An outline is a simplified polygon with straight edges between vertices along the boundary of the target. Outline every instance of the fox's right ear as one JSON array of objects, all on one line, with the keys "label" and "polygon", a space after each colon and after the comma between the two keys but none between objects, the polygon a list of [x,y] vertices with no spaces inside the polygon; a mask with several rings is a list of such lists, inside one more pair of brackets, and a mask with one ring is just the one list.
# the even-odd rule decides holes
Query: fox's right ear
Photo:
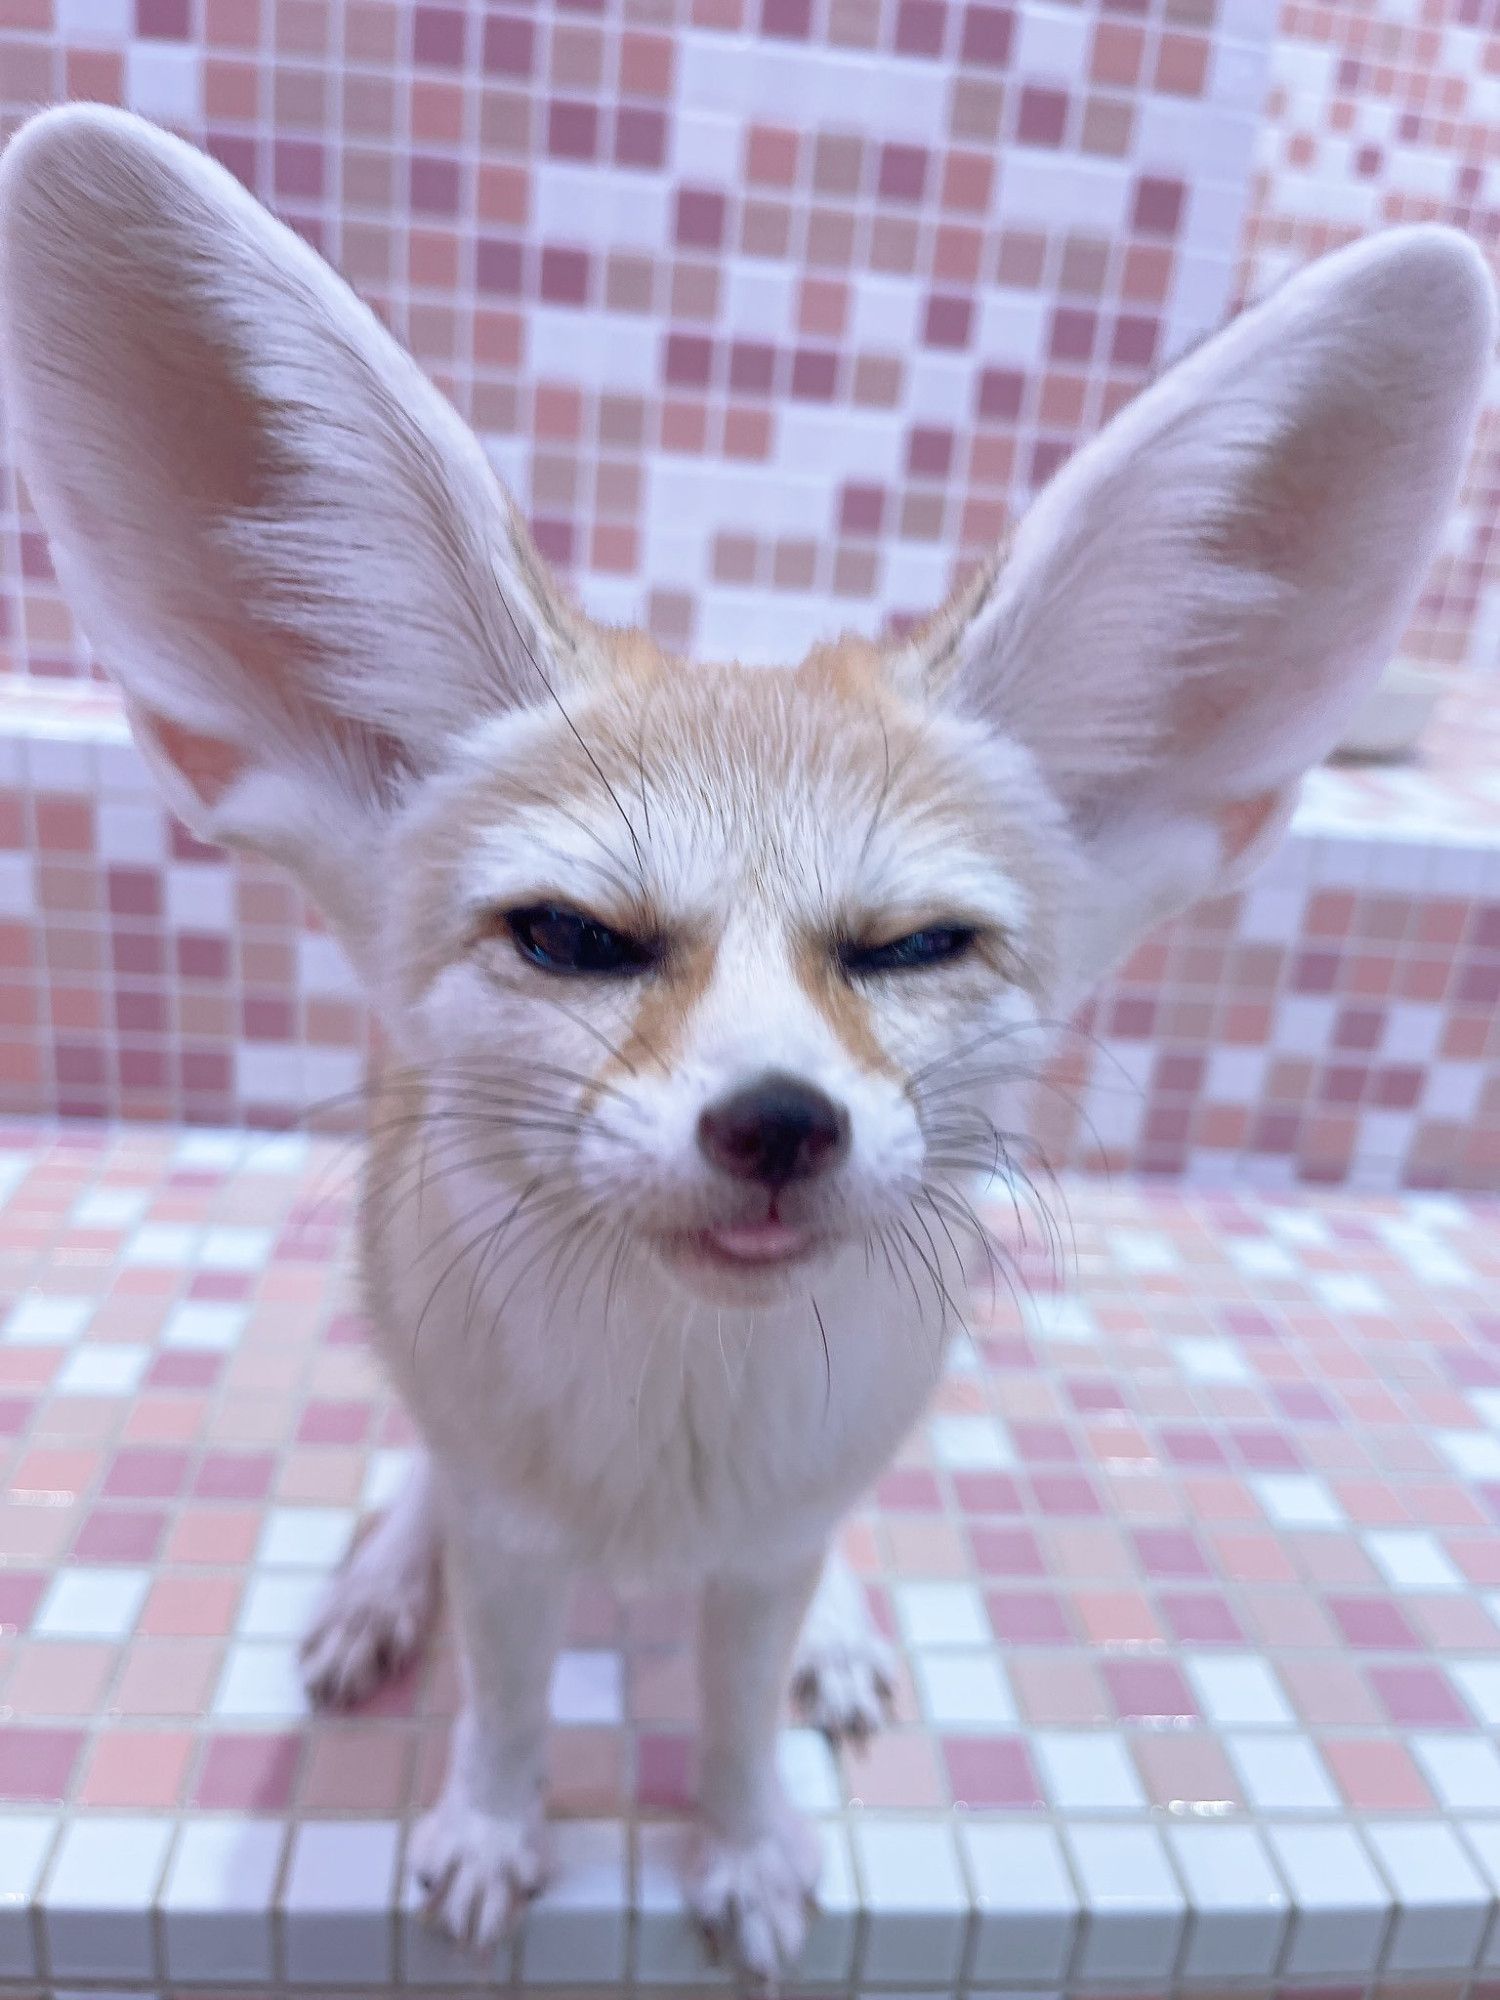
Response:
[{"label": "fox's right ear", "polygon": [[0,367],[15,455],[51,543],[60,578],[92,647],[124,690],[137,734],[184,818],[207,838],[252,846],[291,866],[361,957],[378,892],[379,823],[407,781],[436,766],[457,735],[588,671],[580,623],[561,603],[474,437],[340,279],[211,160],[139,119],[99,107],[69,107],[34,118],[0,160]]}]

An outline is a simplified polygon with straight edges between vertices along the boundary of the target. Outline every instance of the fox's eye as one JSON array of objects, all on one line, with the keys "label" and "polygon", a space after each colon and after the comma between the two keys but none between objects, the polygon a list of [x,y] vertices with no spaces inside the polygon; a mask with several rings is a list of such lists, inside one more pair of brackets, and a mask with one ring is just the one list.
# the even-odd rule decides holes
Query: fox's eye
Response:
[{"label": "fox's eye", "polygon": [[838,948],[839,961],[845,971],[855,977],[922,969],[965,957],[973,947],[978,933],[971,927],[954,925],[929,927],[880,944],[868,945],[845,943]]},{"label": "fox's eye", "polygon": [[561,906],[541,904],[505,912],[504,922],[521,955],[548,972],[571,975],[629,976],[650,968],[660,958],[660,949],[654,940],[638,938],[612,928],[583,913]]}]

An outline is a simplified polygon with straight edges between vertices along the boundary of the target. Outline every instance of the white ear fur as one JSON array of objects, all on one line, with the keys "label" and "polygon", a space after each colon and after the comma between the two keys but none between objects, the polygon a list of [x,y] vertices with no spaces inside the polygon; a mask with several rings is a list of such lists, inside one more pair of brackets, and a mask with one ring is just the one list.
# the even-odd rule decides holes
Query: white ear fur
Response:
[{"label": "white ear fur", "polygon": [[1151,923],[1258,860],[1289,819],[1303,772],[1334,747],[1341,727],[1397,643],[1457,491],[1495,337],[1495,290],[1479,250],[1455,231],[1425,227],[1392,231],[1322,260],[1179,363],[1065,466],[1023,522],[1008,559],[964,594],[918,645],[915,664],[956,700],[1026,745],[1081,836],[1096,879],[1097,908],[1080,949],[1079,979],[1092,979]]},{"label": "white ear fur", "polygon": [[450,739],[511,703],[547,699],[542,676],[567,669],[572,627],[478,445],[448,405],[334,273],[212,161],[139,119],[99,107],[69,107],[34,118],[0,160],[0,366],[16,456],[51,542],[60,577],[94,650],[124,688],[138,736],[183,815],[208,837],[256,846],[296,868],[346,934],[370,908],[369,875],[382,809],[409,774],[430,768]]}]

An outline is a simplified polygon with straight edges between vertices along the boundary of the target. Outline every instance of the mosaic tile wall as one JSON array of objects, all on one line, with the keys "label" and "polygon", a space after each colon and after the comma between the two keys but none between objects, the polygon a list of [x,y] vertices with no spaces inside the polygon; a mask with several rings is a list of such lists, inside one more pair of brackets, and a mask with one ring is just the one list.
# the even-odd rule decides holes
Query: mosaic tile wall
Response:
[{"label": "mosaic tile wall", "polygon": [[[929,607],[1070,451],[1167,359],[1296,259],[1381,222],[1438,213],[1495,242],[1500,42],[1491,0],[1357,0],[1335,7],[1260,0],[433,0],[9,0],[0,13],[0,135],[37,102],[73,95],[124,102],[197,138],[337,261],[475,423],[535,521],[538,539],[597,613],[648,621],[667,640],[755,658],[792,651],[832,623],[872,627]],[[1497,595],[1486,587],[1500,478],[1492,429],[1411,646],[1442,663],[1495,654]],[[0,471],[0,649],[17,672],[75,675],[85,666],[25,501]]]},{"label": "mosaic tile wall", "polygon": [[[1276,1185],[1294,1180],[1487,1189],[1500,1187],[1500,785],[1487,751],[1494,732],[1463,724],[1453,734],[1482,760],[1425,784],[1406,774],[1317,773],[1299,833],[1245,894],[1206,906],[1150,939],[1067,1035],[1038,1112],[1050,1162]],[[0,735],[0,1111],[282,1127],[312,1114],[315,1128],[352,1123],[369,1039],[368,1018],[340,953],[281,875],[199,845],[168,816],[109,702],[33,699],[37,734]]]},{"label": "mosaic tile wall", "polygon": [[[787,1782],[828,1842],[826,1892],[798,1992],[1178,1993],[1459,2000],[1476,1965],[1496,2000],[1500,1874],[1500,1249],[1493,1203],[1312,1194],[1266,1198],[1074,1186],[1068,1293],[1054,1295],[1041,1260],[1021,1254],[1029,1295],[980,1311],[925,1419],[846,1534],[845,1548],[902,1660],[894,1726],[863,1755],[840,1754],[803,1728],[783,1738]],[[51,1993],[210,1985],[478,1990],[397,1890],[409,1818],[437,1785],[456,1683],[446,1634],[416,1669],[352,1714],[309,1717],[295,1670],[296,1640],[322,1578],[400,1476],[408,1436],[365,1352],[347,1257],[349,1155],[298,1137],[0,1126],[0,1982]],[[691,1788],[694,1700],[685,1603],[582,1594],[553,1685],[549,1772],[562,1882],[529,1916],[519,1952],[521,1982],[716,1990],[684,1921],[669,1860]]]},{"label": "mosaic tile wall", "polygon": [[[926,609],[1066,455],[1171,355],[1221,320],[1238,290],[1340,236],[1401,215],[1443,213],[1494,241],[1500,50],[1492,0],[1354,0],[1336,7],[1236,0],[445,0],[7,0],[0,12],[0,133],[36,103],[66,95],[123,101],[207,146],[339,264],[473,420],[530,512],[541,544],[599,614],[647,621],[667,640],[745,657],[785,654],[831,623],[873,627]],[[0,474],[0,645],[17,671],[68,676],[83,663],[23,500]],[[1491,443],[1413,643],[1453,662],[1483,619],[1497,476]]]},{"label": "mosaic tile wall", "polygon": [[[1253,190],[1238,289],[1253,296],[1318,254],[1376,227],[1437,219],[1462,227],[1496,259],[1500,249],[1500,9],[1492,0],[1357,0],[1353,4],[1315,5],[1284,0],[1272,53],[1270,89],[1256,144]],[[1434,663],[1492,666],[1500,659],[1500,555],[1495,542],[1500,510],[1500,378],[1497,373],[1465,490],[1408,639],[1409,651]]]}]

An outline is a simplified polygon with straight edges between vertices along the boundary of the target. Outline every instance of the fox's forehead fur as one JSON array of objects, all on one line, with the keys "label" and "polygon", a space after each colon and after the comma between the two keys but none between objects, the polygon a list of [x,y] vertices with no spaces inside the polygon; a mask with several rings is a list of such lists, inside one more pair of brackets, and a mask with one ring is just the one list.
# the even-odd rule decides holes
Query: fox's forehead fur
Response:
[{"label": "fox's forehead fur", "polygon": [[413,991],[432,978],[487,912],[539,900],[574,904],[612,925],[710,952],[732,913],[755,918],[765,946],[797,954],[845,938],[889,938],[931,923],[969,921],[1003,943],[1008,974],[1038,997],[1048,989],[1054,944],[1052,917],[1063,901],[1070,851],[1045,787],[1025,751],[955,713],[902,691],[885,652],[858,639],[818,647],[795,669],[687,663],[658,649],[642,633],[592,634],[592,690],[489,723],[467,742],[454,770],[434,784],[397,840]]}]

